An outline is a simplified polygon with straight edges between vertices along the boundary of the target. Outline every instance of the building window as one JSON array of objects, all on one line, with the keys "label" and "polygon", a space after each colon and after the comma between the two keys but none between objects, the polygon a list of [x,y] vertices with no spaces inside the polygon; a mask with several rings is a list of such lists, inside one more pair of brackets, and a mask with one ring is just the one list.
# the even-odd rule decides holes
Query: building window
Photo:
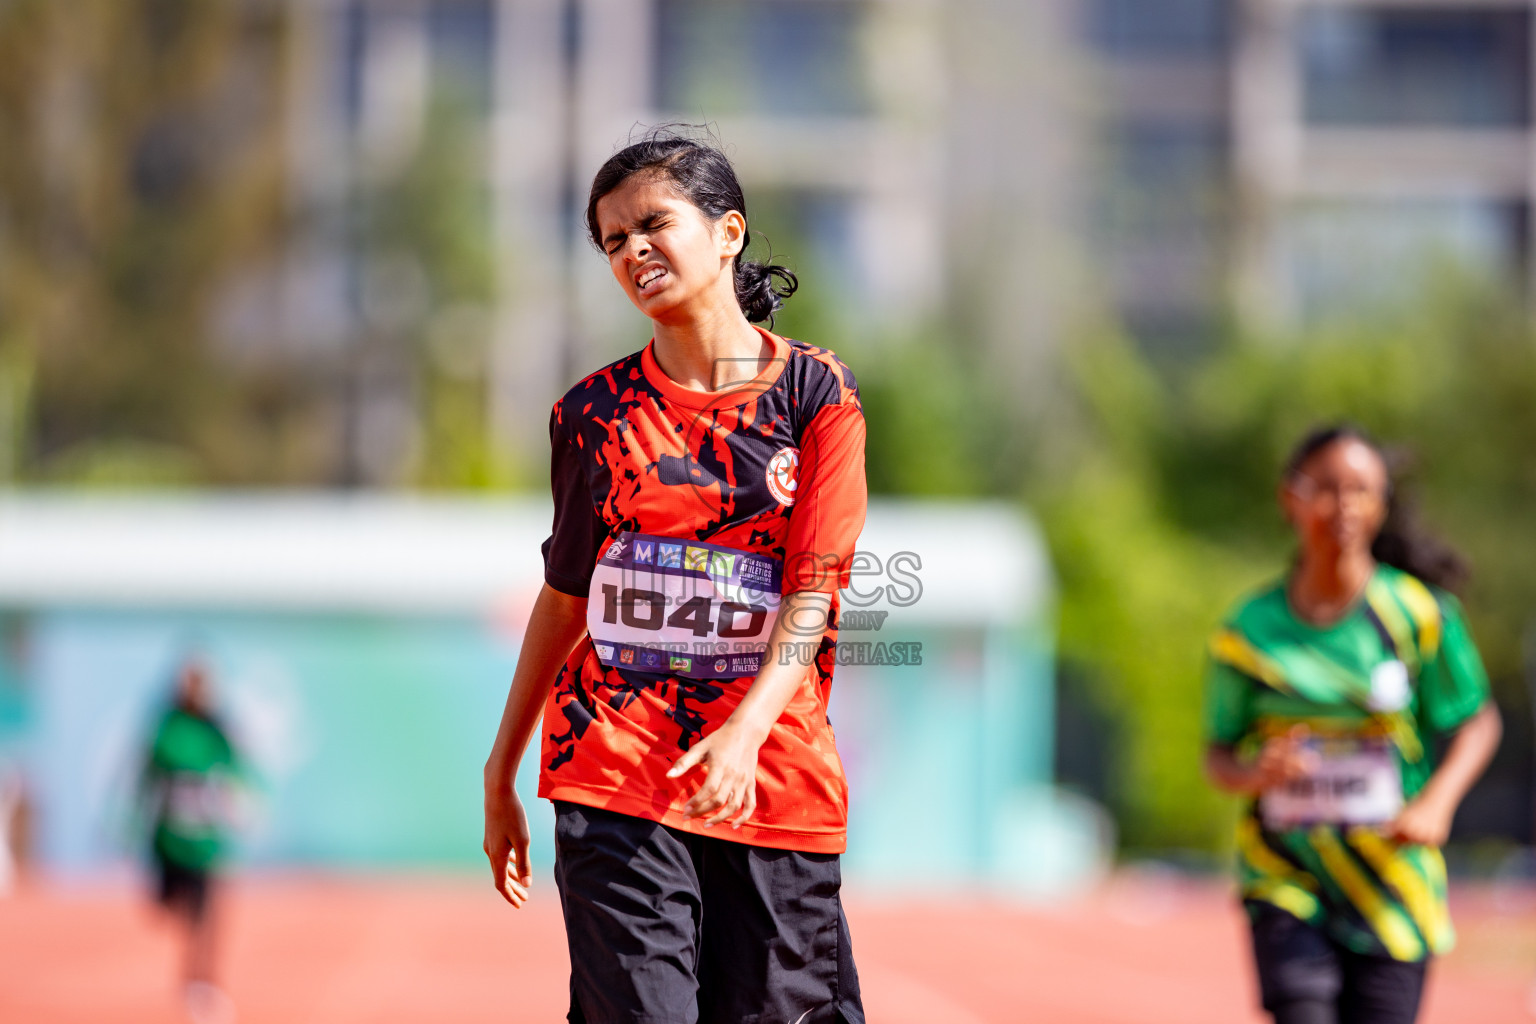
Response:
[{"label": "building window", "polygon": [[1230,11],[1233,5],[1229,0],[1092,0],[1088,8],[1089,33],[1095,45],[1111,53],[1129,56],[1216,56],[1224,52],[1228,41]]},{"label": "building window", "polygon": [[746,113],[780,115],[849,115],[863,113],[869,107],[861,37],[866,5],[847,0],[657,0],[655,106],[664,111],[704,117]]},{"label": "building window", "polygon": [[1516,9],[1439,10],[1321,7],[1305,10],[1299,27],[1307,122],[1324,125],[1495,127],[1525,126],[1530,121],[1530,12]]},{"label": "building window", "polygon": [[[494,0],[417,0],[388,5],[361,0],[349,0],[341,9],[339,24],[339,58],[336,69],[340,107],[345,123],[356,129],[366,117],[368,104],[378,100],[368,94],[387,80],[405,81],[413,78],[418,48],[430,80],[422,83],[431,93],[426,102],[446,102],[481,117],[488,116],[493,104],[496,18]],[[370,70],[370,62],[383,62],[384,66]]]},{"label": "building window", "polygon": [[361,121],[364,104],[365,66],[367,54],[368,13],[361,3],[347,3],[339,16],[339,60],[334,64],[337,92],[344,121],[348,127],[355,128]]},{"label": "building window", "polygon": [[1104,210],[1104,227],[1114,235],[1175,231],[1209,220],[1217,211],[1227,177],[1228,136],[1223,124],[1214,121],[1144,120],[1117,125],[1109,141],[1109,159]]},{"label": "building window", "polygon": [[466,103],[472,111],[485,115],[490,112],[494,95],[494,67],[496,20],[493,0],[433,0],[428,9],[428,28],[434,87],[452,102]]},{"label": "building window", "polygon": [[1194,351],[1210,337],[1221,276],[1220,248],[1228,174],[1229,136],[1220,122],[1152,118],[1114,125],[1107,141],[1106,160],[1095,210],[1095,247],[1116,307],[1128,330],[1152,352],[1164,356]]},{"label": "building window", "polygon": [[1296,306],[1304,318],[1314,320],[1340,314],[1363,313],[1404,304],[1423,294],[1425,284],[1448,274],[1506,281],[1518,271],[1525,213],[1520,203],[1470,199],[1397,199],[1314,202],[1291,211],[1278,236],[1282,260]]}]

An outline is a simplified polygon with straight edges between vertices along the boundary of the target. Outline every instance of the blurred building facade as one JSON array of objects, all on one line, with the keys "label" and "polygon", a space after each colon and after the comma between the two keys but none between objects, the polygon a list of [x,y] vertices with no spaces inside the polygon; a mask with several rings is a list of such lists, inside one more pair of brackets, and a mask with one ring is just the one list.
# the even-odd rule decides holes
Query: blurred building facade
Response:
[{"label": "blurred building facade", "polygon": [[1231,60],[1236,4],[1230,0],[1081,0],[1078,27],[1085,58],[1093,67],[1093,186],[1086,218],[1095,264],[1101,271],[1106,300],[1134,335],[1166,349],[1209,332],[1221,305],[1230,205],[1228,188],[1232,131]]},{"label": "blurred building facade", "polygon": [[[483,387],[488,443],[535,479],[551,400],[579,375],[642,344],[646,332],[585,240],[581,222],[589,176],[617,147],[658,122],[709,124],[743,175],[761,245],[817,281],[865,332],[917,338],[945,319],[974,342],[1000,378],[1028,383],[1081,322],[1109,314],[1152,351],[1173,358],[1204,345],[1232,314],[1273,325],[1404,296],[1441,260],[1519,281],[1528,274],[1536,151],[1530,130],[1532,15],[1524,0],[965,0],[289,0],[299,27],[291,77],[290,168],[299,230],[271,301],[295,350],[336,363],[350,483],[385,483],[419,439],[422,377],[437,374]],[[424,227],[381,235],[377,209],[425,204]],[[431,175],[432,158],[457,152],[460,176]],[[462,268],[457,280],[440,281],[443,264]]]},{"label": "blurred building facade", "polygon": [[[550,402],[579,375],[643,344],[647,329],[625,302],[581,227],[588,182],[602,161],[649,126],[672,122],[707,125],[729,151],[744,180],[760,249],[823,281],[849,319],[914,335],[959,304],[995,360],[1021,375],[1066,323],[1072,209],[1074,115],[1067,76],[1072,4],[938,3],[934,0],[760,0],[726,3],[671,0],[290,0],[300,25],[291,89],[294,202],[305,230],[290,254],[275,303],[294,350],[329,350],[340,363],[354,482],[381,483],[412,443],[409,409],[422,369],[388,335],[424,334],[428,347],[483,360],[491,432],[504,453],[542,452]],[[493,288],[469,303],[442,301],[419,254],[387,251],[364,236],[366,195],[389,194],[389,182],[406,178],[443,119],[460,120],[487,233]],[[453,342],[454,331],[477,333],[484,344]]]},{"label": "blurred building facade", "polygon": [[1407,3],[1366,0],[1299,3],[1266,0],[1249,5],[1234,54],[1234,156],[1241,199],[1239,270],[1244,297],[1258,312],[1306,311],[1356,301],[1389,301],[1421,283],[1423,261],[1452,260],[1467,269],[1520,279],[1530,266],[1529,220],[1536,170],[1531,122],[1533,24],[1530,4],[1463,0]]},{"label": "blurred building facade", "polygon": [[1195,341],[1229,311],[1270,326],[1405,298],[1447,262],[1521,286],[1531,267],[1529,219],[1536,174],[1530,112],[1533,85],[1531,5],[1521,0],[1086,0],[1086,26],[1102,95],[1100,208],[1095,235],[1115,303],[1134,333],[1155,342]]}]

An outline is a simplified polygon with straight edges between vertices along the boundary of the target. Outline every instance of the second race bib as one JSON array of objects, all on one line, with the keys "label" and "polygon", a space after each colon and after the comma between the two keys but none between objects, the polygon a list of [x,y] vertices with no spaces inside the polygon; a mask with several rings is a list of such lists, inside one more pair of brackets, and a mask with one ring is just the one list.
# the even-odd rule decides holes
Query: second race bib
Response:
[{"label": "second race bib", "polygon": [[613,667],[699,679],[732,678],[755,675],[761,667],[780,602],[782,563],[770,557],[709,543],[623,531],[610,544],[594,569],[588,596],[587,625],[600,661]]},{"label": "second race bib", "polygon": [[214,833],[228,824],[230,817],[228,787],[218,772],[177,772],[163,782],[163,820],[172,827],[184,833]]},{"label": "second race bib", "polygon": [[1403,806],[1402,778],[1397,756],[1389,741],[1381,739],[1326,742],[1319,751],[1319,764],[1316,772],[1265,792],[1259,804],[1266,827],[1279,829],[1316,824],[1367,825],[1390,821]]}]

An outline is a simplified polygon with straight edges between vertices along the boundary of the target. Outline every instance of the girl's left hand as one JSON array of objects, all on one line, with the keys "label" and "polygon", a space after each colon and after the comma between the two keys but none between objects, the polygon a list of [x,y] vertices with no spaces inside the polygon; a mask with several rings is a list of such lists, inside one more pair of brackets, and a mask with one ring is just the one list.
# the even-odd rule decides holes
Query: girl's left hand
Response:
[{"label": "girl's left hand", "polygon": [[731,826],[737,829],[756,811],[756,776],[757,756],[763,738],[754,738],[746,728],[729,719],[716,730],[691,747],[666,774],[668,778],[676,779],[702,763],[708,772],[704,784],[683,808],[684,817],[691,818],[711,815],[704,823],[706,829],[734,816]]},{"label": "girl's left hand", "polygon": [[1409,802],[1386,827],[1387,834],[1401,842],[1437,847],[1443,845],[1449,836],[1455,810],[1454,806],[1446,806],[1426,793]]}]

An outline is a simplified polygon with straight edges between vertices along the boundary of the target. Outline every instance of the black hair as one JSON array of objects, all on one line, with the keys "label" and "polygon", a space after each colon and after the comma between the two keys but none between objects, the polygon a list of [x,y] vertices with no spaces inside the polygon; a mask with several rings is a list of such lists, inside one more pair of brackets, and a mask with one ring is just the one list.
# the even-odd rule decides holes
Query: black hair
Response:
[{"label": "black hair", "polygon": [[[693,137],[705,131],[695,126],[679,125],[654,128],[639,141],[626,146],[607,160],[593,178],[586,211],[586,224],[592,244],[602,249],[596,211],[598,202],[635,173],[646,172],[663,176],[674,185],[679,193],[713,221],[734,209],[746,218],[746,206],[742,189],[729,159],[715,144]],[[784,301],[798,289],[798,277],[784,265],[744,259],[751,237],[749,229],[744,233],[742,250],[734,259],[734,282],[737,301],[750,322],[767,321],[770,326]]]},{"label": "black hair", "polygon": [[1322,450],[1338,442],[1352,440],[1364,444],[1377,454],[1387,471],[1387,513],[1382,526],[1372,544],[1371,554],[1378,562],[1398,568],[1429,584],[1453,591],[1459,591],[1470,575],[1469,565],[1456,550],[1426,530],[1418,520],[1413,502],[1403,492],[1396,479],[1407,458],[1402,452],[1390,453],[1361,427],[1348,423],[1341,423],[1313,429],[1295,446],[1285,463],[1283,478],[1289,481],[1301,474],[1306,464]]}]

